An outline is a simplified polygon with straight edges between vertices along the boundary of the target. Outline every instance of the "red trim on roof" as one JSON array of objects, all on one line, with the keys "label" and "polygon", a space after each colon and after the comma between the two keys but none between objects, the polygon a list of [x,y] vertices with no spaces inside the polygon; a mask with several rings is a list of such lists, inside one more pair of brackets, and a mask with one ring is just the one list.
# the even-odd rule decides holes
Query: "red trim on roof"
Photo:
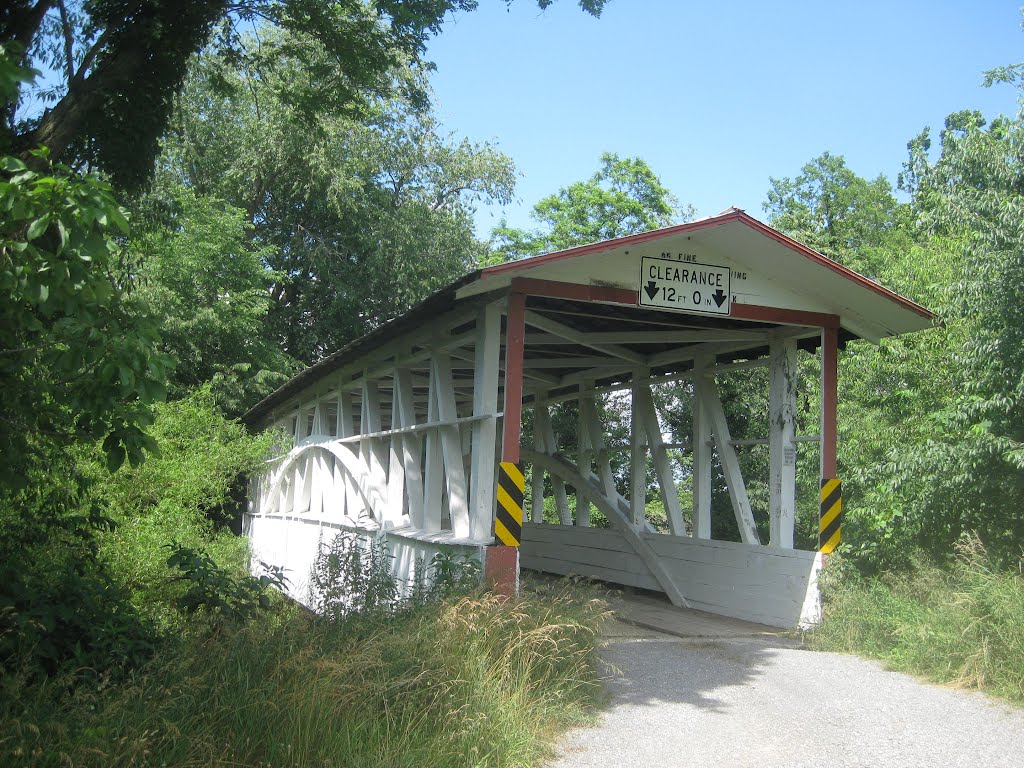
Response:
[{"label": "red trim on roof", "polygon": [[719,215],[668,227],[555,252],[522,260],[483,268],[478,275],[481,280],[488,278],[599,252],[636,245],[676,235],[710,229],[733,222],[738,222],[827,268],[839,275],[927,319],[934,319],[934,314],[927,309],[821,254],[754,218],[740,209],[733,208]]},{"label": "red trim on roof", "polygon": [[838,315],[750,304],[732,303],[729,317],[739,319],[772,323],[837,329],[841,323]]},{"label": "red trim on roof", "polygon": [[638,292],[633,290],[538,279],[517,277],[512,279],[510,288],[513,293],[521,293],[530,295],[581,301],[602,302],[629,305],[638,305]]}]

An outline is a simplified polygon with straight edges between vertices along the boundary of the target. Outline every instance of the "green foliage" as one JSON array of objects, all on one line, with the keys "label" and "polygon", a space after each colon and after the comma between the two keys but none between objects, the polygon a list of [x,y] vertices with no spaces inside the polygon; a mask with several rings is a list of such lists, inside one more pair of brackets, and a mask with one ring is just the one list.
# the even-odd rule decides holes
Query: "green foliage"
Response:
[{"label": "green foliage", "polygon": [[[0,410],[0,444],[5,458],[0,465],[0,483],[15,482],[31,459],[30,435],[40,435],[63,446],[85,440],[102,440],[109,466],[115,470],[126,458],[135,465],[153,444],[142,429],[151,421],[148,404],[163,397],[167,360],[156,351],[157,333],[152,322],[129,311],[120,285],[112,278],[120,252],[109,233],[128,231],[125,217],[106,184],[92,176],[78,176],[62,165],[47,166],[47,174],[29,168],[17,158],[0,158],[0,323],[6,332],[0,355],[0,382],[5,394]],[[46,150],[33,153],[41,163],[48,163]]]},{"label": "green foliage", "polygon": [[354,614],[364,615],[393,612],[399,595],[398,586],[392,573],[391,562],[393,558],[385,541],[379,538],[369,538],[352,533],[340,532],[328,543],[321,540],[319,551],[313,565],[309,588],[309,595],[312,609],[329,621],[338,621]]},{"label": "green foliage", "polygon": [[504,222],[492,232],[491,251],[485,263],[499,263],[659,228],[691,219],[694,213],[692,208],[680,209],[679,202],[641,158],[620,158],[616,153],[605,153],[600,157],[600,169],[588,180],[577,182],[543,199],[534,206],[531,216],[541,227],[530,232],[508,227]]},{"label": "green foliage", "polygon": [[434,555],[429,564],[430,585],[426,593],[426,600],[447,600],[467,594],[480,588],[482,574],[479,560],[469,555],[457,552],[454,548],[442,547],[438,553]]},{"label": "green foliage", "polygon": [[129,246],[141,283],[134,296],[150,316],[159,317],[162,348],[176,363],[169,382],[169,395],[176,398],[208,382],[222,407],[230,413],[241,413],[285,381],[299,366],[270,341],[265,325],[270,304],[270,285],[284,276],[267,269],[265,264],[272,259],[273,247],[257,247],[251,239],[252,230],[244,211],[220,201],[198,196],[188,188],[178,187],[144,201],[143,205],[154,209],[145,225],[136,228]]},{"label": "green foliage", "polygon": [[914,570],[866,580],[849,568],[831,574],[825,585],[825,619],[811,637],[812,646],[822,650],[854,652],[884,661],[890,668],[921,675],[937,682],[985,691],[1024,705],[1024,580],[1019,569],[1005,570],[987,554],[977,538],[962,540],[955,559],[946,567],[919,562]]},{"label": "green foliage", "polygon": [[315,621],[302,611],[285,614],[277,621],[254,622],[195,637],[157,657],[130,685],[81,690],[75,697],[60,697],[52,686],[27,690],[0,678],[0,763],[15,765],[71,764],[85,766],[148,764],[175,766],[299,765],[402,766],[501,766],[538,764],[565,728],[589,718],[600,696],[597,628],[605,613],[605,604],[579,585],[564,582],[512,601],[489,595],[465,597],[427,606],[371,625]]},{"label": "green foliage", "polygon": [[240,622],[253,618],[258,612],[270,609],[272,605],[271,588],[284,589],[287,581],[280,567],[269,567],[260,577],[235,575],[228,568],[218,565],[208,553],[183,546],[175,541],[165,547],[171,551],[166,564],[181,573],[172,580],[183,582],[187,587],[186,591],[175,599],[175,605],[189,616],[202,612],[219,620]]},{"label": "green foliage", "polygon": [[154,628],[137,613],[127,592],[96,557],[103,531],[109,531],[113,524],[100,505],[91,503],[85,492],[85,483],[68,458],[54,452],[45,471],[32,469],[25,487],[16,491],[0,491],[0,681],[12,676],[33,680],[63,672],[77,676],[87,671],[97,674],[120,672],[137,665],[149,656],[157,639]]},{"label": "green foliage", "polygon": [[[100,0],[81,5],[59,4],[59,8],[17,0],[0,21],[0,44],[19,42],[28,48],[33,62],[47,70],[54,85],[39,94],[53,106],[40,115],[6,115],[5,138],[23,150],[42,143],[52,148],[56,158],[90,162],[111,176],[121,188],[139,188],[148,177],[173,105],[192,57],[209,43],[221,56],[252,72],[271,78],[279,61],[298,58],[305,75],[295,88],[294,106],[307,110],[316,103],[357,114],[366,98],[385,97],[404,88],[419,105],[427,100],[422,91],[396,73],[404,66],[426,71],[431,66],[422,59],[427,40],[439,31],[443,20],[452,12],[474,10],[477,0],[293,0],[203,1],[184,4],[141,0],[127,9],[122,3]],[[268,38],[257,49],[249,48],[238,33],[239,24],[261,22],[288,35]],[[598,16],[605,0],[580,0],[582,9]],[[315,123],[315,109],[305,115],[307,124]],[[539,7],[547,7],[553,0],[538,0]]]},{"label": "green foliage", "polygon": [[[200,195],[222,199],[246,212],[253,242],[270,271],[272,304],[263,335],[299,361],[311,363],[394,317],[466,271],[482,250],[473,233],[472,213],[478,200],[508,200],[514,181],[511,161],[488,144],[456,143],[446,137],[432,117],[407,99],[372,99],[356,117],[318,101],[300,109],[301,87],[310,77],[300,57],[280,57],[272,73],[246,69],[231,60],[209,55],[199,58],[179,100],[158,173],[158,196],[169,196],[183,184]],[[314,108],[317,119],[307,124],[302,112]]]},{"label": "green foliage", "polygon": [[316,614],[331,622],[341,621],[357,616],[372,618],[397,614],[433,601],[446,600],[480,590],[481,568],[478,559],[444,547],[427,563],[417,560],[415,579],[407,596],[395,578],[392,565],[394,558],[384,537],[374,538],[341,531],[328,542],[320,541],[318,554],[313,563],[308,594],[311,607]]},{"label": "green foliage", "polygon": [[199,390],[187,398],[158,406],[151,433],[161,452],[137,468],[125,468],[112,475],[105,472],[94,452],[83,456],[79,464],[91,479],[91,497],[101,503],[118,525],[101,539],[100,555],[116,580],[131,591],[133,601],[141,612],[165,630],[175,630],[184,620],[175,606],[186,586],[173,580],[178,571],[168,566],[166,546],[173,542],[192,550],[207,553],[234,577],[248,572],[248,553],[245,540],[232,534],[230,528],[241,516],[240,479],[262,465],[269,453],[270,435],[251,436],[240,423],[224,418],[209,388]]},{"label": "green foliage", "polygon": [[842,157],[825,152],[804,166],[796,178],[772,179],[765,207],[772,225],[817,250],[864,274],[878,276],[895,249],[909,245],[910,207],[895,200],[891,183],[882,175],[870,182],[853,172]]}]

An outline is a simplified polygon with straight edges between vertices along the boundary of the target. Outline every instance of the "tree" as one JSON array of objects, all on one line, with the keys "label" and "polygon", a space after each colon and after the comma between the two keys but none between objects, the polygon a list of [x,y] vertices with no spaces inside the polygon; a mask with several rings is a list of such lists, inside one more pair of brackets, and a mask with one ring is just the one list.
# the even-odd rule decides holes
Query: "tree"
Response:
[{"label": "tree", "polygon": [[844,158],[826,152],[804,165],[796,178],[770,179],[771,187],[764,207],[772,225],[813,248],[858,271],[877,277],[886,261],[878,249],[891,249],[909,246],[909,207],[895,200],[891,184],[883,175],[869,181],[857,175],[847,166]]},{"label": "tree", "polygon": [[218,197],[245,211],[254,245],[261,247],[273,277],[267,334],[290,355],[311,363],[401,313],[469,268],[482,250],[473,233],[472,210],[478,199],[508,200],[514,179],[511,161],[488,144],[456,143],[444,135],[431,115],[402,98],[376,99],[357,119],[321,104],[316,120],[308,125],[296,103],[304,98],[294,90],[306,80],[301,60],[278,62],[279,75],[262,78],[215,55],[201,57],[181,96],[157,175],[158,187],[188,186],[197,195]]},{"label": "tree", "polygon": [[[928,162],[930,140],[927,130],[910,142],[911,155],[902,182],[913,198],[922,236],[943,245],[953,278],[942,304],[943,315],[963,331],[963,337],[948,352],[951,367],[956,371],[945,407],[930,414],[931,434],[920,450],[897,464],[897,478],[924,478],[915,500],[923,512],[922,541],[932,550],[946,550],[963,532],[976,531],[995,556],[1016,563],[1024,536],[1024,519],[1018,513],[1018,500],[1024,489],[1024,193],[1024,110],[1012,118],[1000,117],[988,123],[976,112],[956,112],[947,118],[937,161]],[[1019,81],[1019,69],[1011,67],[989,73],[988,82]]]},{"label": "tree", "polygon": [[207,383],[221,406],[229,413],[241,413],[290,377],[298,368],[297,362],[283,353],[269,336],[266,326],[271,284],[282,277],[264,266],[273,257],[273,247],[260,247],[250,239],[251,229],[244,211],[216,199],[200,197],[186,187],[167,191],[161,202],[170,202],[170,208],[137,229],[129,245],[139,284],[133,298],[146,314],[160,318],[161,348],[176,362],[169,381],[169,397],[176,399]]},{"label": "tree", "polygon": [[[165,0],[134,0],[128,3],[105,0],[76,4],[60,0],[14,0],[0,9],[0,44],[18,44],[32,62],[49,70],[58,85],[38,93],[51,106],[40,115],[18,113],[19,95],[9,102],[6,112],[6,139],[18,154],[41,144],[50,146],[53,158],[74,165],[84,161],[109,173],[119,187],[137,187],[147,178],[172,106],[172,98],[182,86],[191,57],[211,42],[223,57],[258,72],[270,73],[279,58],[303,59],[317,99],[357,111],[365,95],[386,96],[402,85],[393,75],[401,67],[426,68],[422,58],[428,37],[438,32],[447,13],[474,10],[477,0],[249,0],[235,4],[226,0],[199,0],[182,4]],[[255,50],[243,44],[239,26],[260,22],[292,34]],[[605,0],[580,0],[581,9],[599,16]],[[538,0],[543,9],[553,0]]]},{"label": "tree", "polygon": [[[24,481],[25,472],[45,446],[65,446],[85,440],[102,440],[112,469],[128,458],[136,464],[151,442],[142,430],[150,419],[148,404],[163,397],[167,360],[156,351],[156,326],[147,318],[134,314],[126,302],[126,287],[113,279],[121,252],[110,234],[127,232],[128,224],[108,185],[92,176],[78,176],[65,166],[52,163],[47,149],[34,150],[33,158],[44,171],[30,169],[19,158],[0,157],[0,324],[5,331],[0,357],[0,385],[5,393],[0,408],[0,486]],[[0,47],[1,81],[8,82],[17,73]]]},{"label": "tree", "polygon": [[694,214],[692,207],[680,208],[678,201],[641,158],[620,158],[616,153],[605,153],[600,157],[600,169],[588,180],[577,182],[541,200],[534,206],[531,216],[541,226],[531,232],[507,227],[504,222],[492,232],[491,253],[487,261],[497,263],[655,229],[691,219]]}]

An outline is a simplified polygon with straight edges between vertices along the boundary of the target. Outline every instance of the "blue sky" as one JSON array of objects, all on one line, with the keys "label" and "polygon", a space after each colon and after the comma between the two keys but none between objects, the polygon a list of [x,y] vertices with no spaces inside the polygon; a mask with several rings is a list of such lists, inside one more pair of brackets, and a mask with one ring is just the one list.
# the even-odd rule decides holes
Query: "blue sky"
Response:
[{"label": "blue sky", "polygon": [[520,174],[516,204],[479,210],[477,232],[484,237],[504,214],[513,226],[528,227],[530,207],[544,196],[594,173],[602,151],[642,157],[682,202],[694,205],[700,215],[711,215],[735,204],[761,219],[770,177],[796,176],[802,165],[825,150],[845,156],[852,170],[870,179],[882,173],[894,181],[906,156],[906,142],[927,125],[937,134],[947,113],[968,107],[989,115],[1015,112],[1018,92],[1011,86],[981,87],[983,70],[1024,60],[1024,44],[1019,3],[999,0],[857,2],[694,2],[690,0],[611,0],[599,20],[582,13],[573,0],[559,0],[543,14],[532,0],[516,0],[507,12],[503,0],[481,0],[479,11],[452,18],[428,51],[438,68],[433,78],[438,116],[457,137],[493,141],[514,160]]}]

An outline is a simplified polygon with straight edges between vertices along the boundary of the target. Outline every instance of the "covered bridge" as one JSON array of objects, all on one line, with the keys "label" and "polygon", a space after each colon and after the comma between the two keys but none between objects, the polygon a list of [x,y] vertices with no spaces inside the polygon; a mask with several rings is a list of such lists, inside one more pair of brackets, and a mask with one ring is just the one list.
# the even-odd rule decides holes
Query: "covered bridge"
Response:
[{"label": "covered bridge", "polygon": [[[836,478],[837,354],[849,339],[879,339],[928,328],[931,312],[732,208],[711,218],[478,270],[442,289],[402,316],[308,368],[249,411],[245,419],[255,427],[280,429],[295,440],[252,481],[245,526],[256,557],[288,568],[294,594],[301,599],[319,545],[341,531],[386,540],[399,582],[410,584],[443,545],[478,555],[494,578],[512,579],[522,567],[560,574],[576,574],[663,592],[676,604],[782,627],[816,620],[818,602],[815,577],[822,555],[794,549],[797,464],[802,454],[820,456],[819,477]],[[716,376],[757,367],[767,368],[768,435],[734,440]],[[693,417],[690,440],[669,444],[656,391],[665,382],[686,382]],[[768,525],[758,526],[736,451],[768,445]],[[817,434],[796,435],[799,352],[820,358],[820,382],[810,382],[821,410]],[[519,532],[499,469],[499,462],[519,463],[528,479],[526,517]],[[727,490],[739,542],[712,539],[712,490],[715,473]],[[610,401],[628,412],[628,442],[614,463],[629,470],[615,477],[611,441],[601,415]],[[553,427],[552,406],[575,401],[577,417],[562,440]],[[668,530],[657,531],[644,516],[652,494],[663,504]],[[531,415],[528,440],[523,439],[524,410]],[[555,514],[544,522],[545,491]],[[809,441],[821,450],[800,450]]]}]

